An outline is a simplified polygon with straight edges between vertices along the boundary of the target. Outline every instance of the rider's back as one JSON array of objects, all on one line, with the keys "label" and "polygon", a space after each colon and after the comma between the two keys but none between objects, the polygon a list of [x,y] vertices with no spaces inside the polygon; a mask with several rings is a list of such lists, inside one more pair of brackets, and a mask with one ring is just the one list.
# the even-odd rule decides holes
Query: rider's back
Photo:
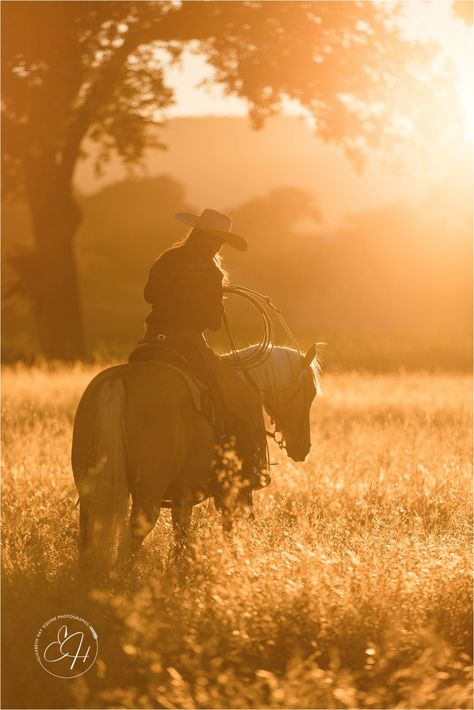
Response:
[{"label": "rider's back", "polygon": [[206,328],[217,329],[220,325],[223,313],[223,281],[226,273],[221,270],[217,258],[205,254],[201,248],[199,241],[188,239],[163,252],[151,268],[144,292],[145,300],[152,305],[152,311],[146,320],[147,332],[153,333],[162,326],[172,326],[188,328],[201,334]]}]

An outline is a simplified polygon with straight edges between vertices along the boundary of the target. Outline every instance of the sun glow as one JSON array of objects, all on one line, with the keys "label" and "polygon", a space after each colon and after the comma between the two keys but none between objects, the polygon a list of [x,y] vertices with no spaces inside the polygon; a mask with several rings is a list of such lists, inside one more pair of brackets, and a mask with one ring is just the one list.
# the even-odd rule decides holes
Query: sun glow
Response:
[{"label": "sun glow", "polygon": [[[456,75],[456,87],[462,112],[463,128],[463,137],[467,139],[472,143],[474,132],[474,86],[472,79],[474,72],[474,52],[473,29],[460,19],[455,18],[451,2],[408,2],[404,4],[406,29],[409,36],[415,39],[424,39],[438,43],[440,50],[440,59],[447,60],[452,66]],[[445,113],[447,129],[452,125],[452,107],[447,104]]]},{"label": "sun glow", "polygon": [[463,109],[465,121],[465,135],[472,144],[474,135],[474,86],[472,82],[473,70],[474,68],[472,60],[471,63],[466,69],[465,75],[460,75],[458,81],[458,91],[461,104]]}]

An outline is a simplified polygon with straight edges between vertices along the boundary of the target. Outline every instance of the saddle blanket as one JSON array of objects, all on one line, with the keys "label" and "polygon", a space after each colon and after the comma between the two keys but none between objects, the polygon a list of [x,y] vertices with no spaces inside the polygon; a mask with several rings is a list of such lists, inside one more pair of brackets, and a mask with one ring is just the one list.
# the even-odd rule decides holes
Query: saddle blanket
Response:
[{"label": "saddle blanket", "polygon": [[173,370],[178,373],[188,387],[195,409],[205,417],[215,429],[218,424],[218,418],[211,391],[208,385],[197,376],[189,362],[178,353],[173,350],[160,346],[146,344],[137,346],[132,352],[129,357],[129,363],[137,362],[150,361],[158,362],[162,365]]}]

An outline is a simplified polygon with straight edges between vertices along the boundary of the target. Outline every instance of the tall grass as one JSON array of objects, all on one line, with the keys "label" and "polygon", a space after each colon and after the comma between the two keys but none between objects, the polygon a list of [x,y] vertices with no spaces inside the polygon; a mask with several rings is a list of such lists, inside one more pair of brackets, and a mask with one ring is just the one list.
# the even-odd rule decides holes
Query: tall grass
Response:
[{"label": "tall grass", "polygon": [[[219,518],[212,505],[205,503],[194,511],[192,554],[184,565],[173,562],[170,515],[166,510],[146,543],[135,571],[112,585],[86,590],[78,573],[76,558],[78,514],[69,461],[72,420],[80,394],[95,372],[82,366],[71,369],[6,369],[4,373],[3,476],[3,617],[4,661],[3,708],[356,708],[472,708],[470,679],[471,649],[471,378],[422,374],[383,375],[339,374],[324,378],[324,396],[313,406],[313,452],[303,465],[293,463],[274,452],[273,485],[256,496],[256,521],[239,524],[231,544],[223,539]],[[39,626],[53,615],[73,612],[93,623],[99,635],[99,657],[92,670],[75,680],[61,680],[48,675],[35,660],[33,646]]]}]

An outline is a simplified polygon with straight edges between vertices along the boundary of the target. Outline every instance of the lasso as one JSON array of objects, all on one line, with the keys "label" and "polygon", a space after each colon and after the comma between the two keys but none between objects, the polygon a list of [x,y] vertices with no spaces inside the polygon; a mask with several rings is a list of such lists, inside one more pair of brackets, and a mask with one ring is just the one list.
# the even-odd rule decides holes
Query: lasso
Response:
[{"label": "lasso", "polygon": [[[301,352],[295,337],[285,320],[280,310],[274,305],[269,296],[266,296],[246,287],[230,285],[224,288],[225,293],[236,295],[241,297],[248,301],[259,313],[263,322],[263,337],[257,346],[248,355],[242,355],[236,348],[230,330],[227,318],[224,313],[223,321],[232,351],[232,357],[227,360],[231,366],[242,371],[252,387],[261,392],[251,377],[249,371],[263,364],[270,355],[275,345],[275,319],[280,323],[300,357],[298,361],[300,364],[292,382],[285,387],[272,392],[272,394],[280,394],[292,389],[299,378],[301,369]],[[281,449],[287,449],[284,438],[277,428],[274,418],[272,416],[271,423],[274,427],[273,431],[266,430],[266,435],[274,440]],[[269,461],[269,452],[267,443],[267,461]],[[277,434],[281,434],[279,439]]]},{"label": "lasso", "polygon": [[229,364],[236,369],[247,371],[260,366],[270,355],[275,345],[275,319],[279,322],[297,352],[301,355],[300,349],[293,333],[287,324],[280,310],[274,305],[269,296],[266,296],[244,286],[229,285],[224,288],[225,293],[240,296],[252,305],[258,311],[263,323],[263,335],[261,341],[250,353],[243,355],[237,351],[232,337],[227,319],[225,315],[223,321],[232,350],[233,357],[229,359]]}]

